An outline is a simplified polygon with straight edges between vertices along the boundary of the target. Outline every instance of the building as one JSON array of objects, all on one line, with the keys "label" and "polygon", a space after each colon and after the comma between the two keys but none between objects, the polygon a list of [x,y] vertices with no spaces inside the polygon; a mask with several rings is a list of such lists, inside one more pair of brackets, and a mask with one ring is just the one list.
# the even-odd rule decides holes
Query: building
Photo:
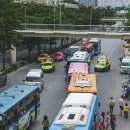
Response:
[{"label": "building", "polygon": [[[28,2],[29,3],[30,2],[43,3],[49,6],[53,5],[52,6],[54,5],[54,2],[56,6],[60,4],[59,3],[63,0],[14,0],[14,2],[18,3],[16,2],[21,3],[27,3]],[[90,6],[97,7],[98,3],[98,0],[74,0],[80,4],[81,4],[85,6]],[[70,8],[79,8],[76,4],[66,3],[64,3],[64,5],[67,9],[67,7]]]},{"label": "building", "polygon": [[81,4],[86,6],[90,6],[97,7],[98,5],[98,0],[74,0]]}]

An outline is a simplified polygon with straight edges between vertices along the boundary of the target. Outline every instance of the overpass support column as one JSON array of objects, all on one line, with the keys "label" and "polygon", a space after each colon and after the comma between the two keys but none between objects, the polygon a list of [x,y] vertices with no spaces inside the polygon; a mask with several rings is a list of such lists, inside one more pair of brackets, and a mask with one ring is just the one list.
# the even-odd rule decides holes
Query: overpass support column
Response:
[{"label": "overpass support column", "polygon": [[11,44],[11,48],[12,48],[10,52],[11,56],[11,64],[15,64],[16,62],[16,47],[12,45]]}]

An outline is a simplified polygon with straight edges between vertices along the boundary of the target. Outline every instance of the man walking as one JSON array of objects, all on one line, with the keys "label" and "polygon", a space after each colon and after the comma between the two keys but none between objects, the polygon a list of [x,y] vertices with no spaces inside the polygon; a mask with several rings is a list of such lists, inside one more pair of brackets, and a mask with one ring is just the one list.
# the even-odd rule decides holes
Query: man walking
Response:
[{"label": "man walking", "polygon": [[114,97],[110,97],[109,104],[110,112],[112,115],[113,111],[113,110],[115,106],[115,102],[113,98]]},{"label": "man walking", "polygon": [[121,96],[119,100],[119,105],[120,111],[119,115],[121,118],[122,115],[124,104],[123,96]]}]

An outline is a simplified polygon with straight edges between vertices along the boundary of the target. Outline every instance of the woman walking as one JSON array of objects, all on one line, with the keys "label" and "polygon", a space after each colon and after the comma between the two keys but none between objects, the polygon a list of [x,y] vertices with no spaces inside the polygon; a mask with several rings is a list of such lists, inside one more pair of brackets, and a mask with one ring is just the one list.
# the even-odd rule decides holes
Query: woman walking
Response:
[{"label": "woman walking", "polygon": [[49,121],[47,115],[45,115],[42,122],[43,128],[43,130],[48,130],[49,128]]},{"label": "woman walking", "polygon": [[124,107],[123,108],[124,113],[124,117],[127,121],[128,119],[129,108],[128,103],[125,103]]},{"label": "woman walking", "polygon": [[107,112],[106,119],[105,118],[106,124],[106,130],[108,130],[110,126],[110,112]]}]

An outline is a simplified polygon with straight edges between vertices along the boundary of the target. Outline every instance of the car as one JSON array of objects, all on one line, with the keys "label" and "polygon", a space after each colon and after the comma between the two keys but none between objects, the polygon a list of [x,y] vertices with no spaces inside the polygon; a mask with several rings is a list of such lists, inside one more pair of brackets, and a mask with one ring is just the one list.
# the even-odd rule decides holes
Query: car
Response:
[{"label": "car", "polygon": [[53,57],[53,60],[56,61],[63,61],[65,57],[63,53],[61,52],[56,52]]},{"label": "car", "polygon": [[95,72],[100,72],[109,71],[110,69],[110,64],[107,62],[98,62],[94,69]]},{"label": "car", "polygon": [[6,85],[7,79],[7,74],[5,74],[2,72],[0,72],[0,86]]},{"label": "car", "polygon": [[106,28],[106,32],[110,32],[112,30],[110,28]]},{"label": "car", "polygon": [[41,68],[43,71],[44,72],[53,72],[55,70],[55,66],[53,62],[49,60],[46,60],[46,62],[42,64],[41,63]]},{"label": "car", "polygon": [[102,55],[98,58],[97,63],[100,62],[108,62],[108,60],[107,56],[103,55]]},{"label": "car", "polygon": [[47,60],[47,58],[51,57],[47,54],[41,54],[38,58],[38,62],[43,62]]}]

